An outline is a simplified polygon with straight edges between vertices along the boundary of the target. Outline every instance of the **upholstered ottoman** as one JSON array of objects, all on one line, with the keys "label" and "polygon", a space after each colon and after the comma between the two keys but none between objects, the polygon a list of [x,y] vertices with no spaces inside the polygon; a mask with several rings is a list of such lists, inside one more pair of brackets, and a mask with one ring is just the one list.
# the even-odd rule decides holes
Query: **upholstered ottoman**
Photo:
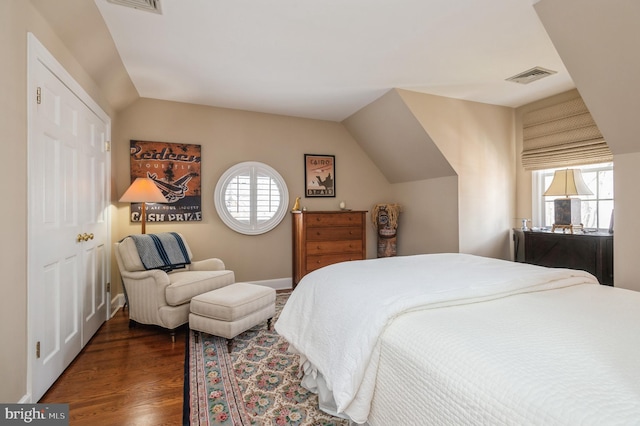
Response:
[{"label": "upholstered ottoman", "polygon": [[231,353],[234,337],[266,320],[270,330],[271,320],[275,314],[275,301],[276,291],[270,287],[246,283],[235,283],[224,287],[201,294],[192,298],[190,303],[189,326],[192,330],[201,331],[228,339],[228,349]]}]

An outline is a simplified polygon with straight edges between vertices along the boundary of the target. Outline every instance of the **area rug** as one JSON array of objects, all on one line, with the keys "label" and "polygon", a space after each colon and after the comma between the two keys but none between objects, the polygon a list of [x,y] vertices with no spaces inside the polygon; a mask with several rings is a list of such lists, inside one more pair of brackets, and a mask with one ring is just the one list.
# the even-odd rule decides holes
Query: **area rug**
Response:
[{"label": "area rug", "polygon": [[[268,330],[265,323],[251,329],[235,338],[232,353],[228,353],[225,339],[192,330],[188,334],[185,361],[185,394],[183,423],[190,426],[211,425],[291,425],[295,426],[318,425],[347,426],[349,421],[328,415],[318,409],[317,396],[301,387],[298,375],[299,357],[288,352],[288,343],[273,330]],[[275,322],[291,292],[277,294]]]}]

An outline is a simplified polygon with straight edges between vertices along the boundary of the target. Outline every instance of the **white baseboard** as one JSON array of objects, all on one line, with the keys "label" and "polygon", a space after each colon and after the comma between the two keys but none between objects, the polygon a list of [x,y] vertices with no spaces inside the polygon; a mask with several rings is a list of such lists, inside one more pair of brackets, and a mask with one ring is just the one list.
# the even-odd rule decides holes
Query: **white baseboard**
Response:
[{"label": "white baseboard", "polygon": [[17,402],[20,404],[27,404],[32,403],[31,398],[31,394],[26,394]]},{"label": "white baseboard", "polygon": [[274,290],[279,290],[292,289],[292,278],[283,278],[266,280],[254,281],[247,281],[250,283],[270,287],[276,289]]},{"label": "white baseboard", "polygon": [[112,318],[117,312],[117,311],[123,307],[125,302],[125,298],[123,293],[119,293],[114,296],[111,301],[111,308],[110,313],[111,313],[110,317]]}]

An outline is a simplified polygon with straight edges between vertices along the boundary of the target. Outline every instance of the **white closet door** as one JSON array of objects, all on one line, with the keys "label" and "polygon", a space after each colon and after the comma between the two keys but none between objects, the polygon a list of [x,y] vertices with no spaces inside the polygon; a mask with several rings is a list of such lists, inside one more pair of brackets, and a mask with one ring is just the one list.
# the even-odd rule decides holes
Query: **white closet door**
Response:
[{"label": "white closet door", "polygon": [[29,38],[29,154],[28,163],[29,221],[28,250],[29,371],[31,402],[37,402],[76,356],[107,317],[108,303],[107,284],[109,277],[109,202],[109,154],[104,147],[110,126],[95,113],[82,98],[87,96],[60,66],[35,39]]}]

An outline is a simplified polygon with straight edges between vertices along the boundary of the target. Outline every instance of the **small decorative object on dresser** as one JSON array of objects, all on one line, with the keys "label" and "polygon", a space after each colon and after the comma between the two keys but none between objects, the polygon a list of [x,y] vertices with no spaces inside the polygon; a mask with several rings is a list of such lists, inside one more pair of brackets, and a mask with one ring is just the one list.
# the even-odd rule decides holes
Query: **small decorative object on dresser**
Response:
[{"label": "small decorative object on dresser", "polygon": [[292,212],[293,240],[293,287],[295,287],[303,276],[312,271],[328,265],[340,262],[354,260],[361,260],[366,258],[366,238],[365,219],[366,211],[300,211]]},{"label": "small decorative object on dresser", "polygon": [[296,197],[295,201],[294,206],[293,206],[291,211],[300,211],[300,197]]}]

